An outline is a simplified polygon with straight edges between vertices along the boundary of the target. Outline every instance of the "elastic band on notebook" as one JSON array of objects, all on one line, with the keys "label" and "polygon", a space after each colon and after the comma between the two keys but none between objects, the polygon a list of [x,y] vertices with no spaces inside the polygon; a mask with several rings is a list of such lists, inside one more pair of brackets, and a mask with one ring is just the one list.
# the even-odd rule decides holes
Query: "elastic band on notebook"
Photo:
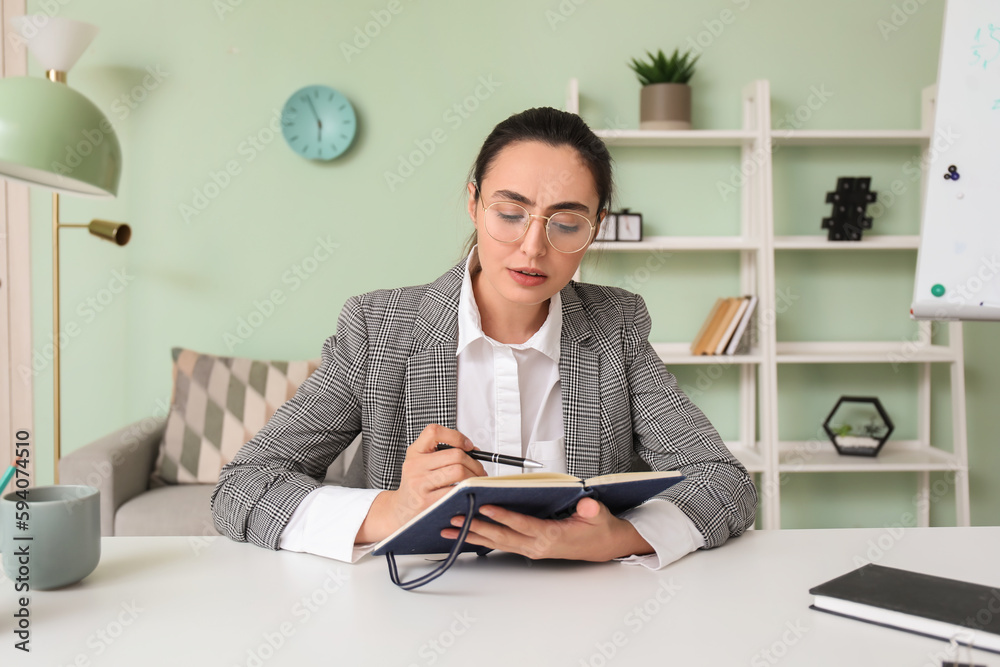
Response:
[{"label": "elastic band on notebook", "polygon": [[418,578],[405,582],[400,580],[393,552],[385,553],[391,581],[404,590],[413,590],[434,580],[450,568],[460,554],[466,538],[470,530],[472,521],[476,512],[475,505],[475,495],[471,492],[468,496],[469,506],[460,533],[447,558],[443,561],[432,571]]}]

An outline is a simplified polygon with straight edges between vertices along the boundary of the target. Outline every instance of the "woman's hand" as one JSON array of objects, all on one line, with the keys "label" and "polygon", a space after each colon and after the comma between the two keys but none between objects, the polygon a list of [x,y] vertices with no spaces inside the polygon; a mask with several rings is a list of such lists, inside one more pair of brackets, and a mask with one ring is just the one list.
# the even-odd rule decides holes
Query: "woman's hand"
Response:
[{"label": "woman's hand", "polygon": [[[544,520],[488,505],[481,507],[478,512],[499,523],[473,519],[467,539],[467,543],[519,554],[532,559],[557,558],[593,561],[605,561],[634,554],[648,554],[654,551],[629,522],[613,516],[603,504],[591,498],[584,498],[579,501],[575,512],[571,517],[560,520]],[[458,527],[441,530],[442,538],[457,539],[459,532]],[[465,519],[462,515],[452,519],[452,525],[460,527]]]},{"label": "woman's hand", "polygon": [[[384,491],[377,496],[355,539],[357,543],[373,542],[385,538],[437,500],[448,491],[450,486],[470,477],[487,475],[480,462],[466,455],[465,451],[475,449],[471,441],[460,432],[435,424],[427,426],[409,447],[402,468],[400,486],[395,490]],[[452,449],[437,451],[438,443],[451,445]]]}]

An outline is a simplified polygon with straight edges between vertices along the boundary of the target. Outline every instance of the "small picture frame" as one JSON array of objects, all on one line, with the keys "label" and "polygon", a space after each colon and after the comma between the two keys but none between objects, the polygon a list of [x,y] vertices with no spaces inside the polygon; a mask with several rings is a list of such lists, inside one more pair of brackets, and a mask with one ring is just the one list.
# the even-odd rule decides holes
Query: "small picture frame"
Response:
[{"label": "small picture frame", "polygon": [[617,214],[608,212],[605,217],[599,228],[595,237],[595,241],[604,242],[617,241]]},{"label": "small picture frame", "polygon": [[642,214],[631,212],[626,208],[616,215],[617,225],[616,223],[617,240],[622,241],[637,242],[642,240]]}]

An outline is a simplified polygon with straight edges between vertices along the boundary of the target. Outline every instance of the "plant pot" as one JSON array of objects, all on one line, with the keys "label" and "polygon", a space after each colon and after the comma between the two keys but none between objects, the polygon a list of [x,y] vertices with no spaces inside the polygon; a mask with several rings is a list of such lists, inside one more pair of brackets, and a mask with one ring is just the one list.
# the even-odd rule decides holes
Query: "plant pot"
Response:
[{"label": "plant pot", "polygon": [[872,437],[862,436],[839,435],[834,438],[835,446],[840,454],[845,455],[874,456],[878,453],[881,444],[880,439]]},{"label": "plant pot", "polygon": [[660,83],[643,86],[640,93],[640,130],[678,130],[691,129],[691,88],[688,84],[666,83]]}]

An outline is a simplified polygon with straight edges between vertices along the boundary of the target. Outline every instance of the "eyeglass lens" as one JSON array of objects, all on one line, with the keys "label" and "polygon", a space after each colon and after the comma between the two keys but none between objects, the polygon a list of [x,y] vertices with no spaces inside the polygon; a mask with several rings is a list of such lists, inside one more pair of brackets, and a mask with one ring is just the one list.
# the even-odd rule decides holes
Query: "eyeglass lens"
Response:
[{"label": "eyeglass lens", "polygon": [[[558,212],[549,218],[546,228],[548,238],[553,247],[563,252],[575,252],[585,247],[591,236],[592,228],[590,221],[583,216],[570,212]],[[525,232],[530,220],[529,212],[519,205],[506,202],[498,202],[487,207],[485,219],[487,230],[491,237],[502,242],[512,242],[518,240]]]}]

